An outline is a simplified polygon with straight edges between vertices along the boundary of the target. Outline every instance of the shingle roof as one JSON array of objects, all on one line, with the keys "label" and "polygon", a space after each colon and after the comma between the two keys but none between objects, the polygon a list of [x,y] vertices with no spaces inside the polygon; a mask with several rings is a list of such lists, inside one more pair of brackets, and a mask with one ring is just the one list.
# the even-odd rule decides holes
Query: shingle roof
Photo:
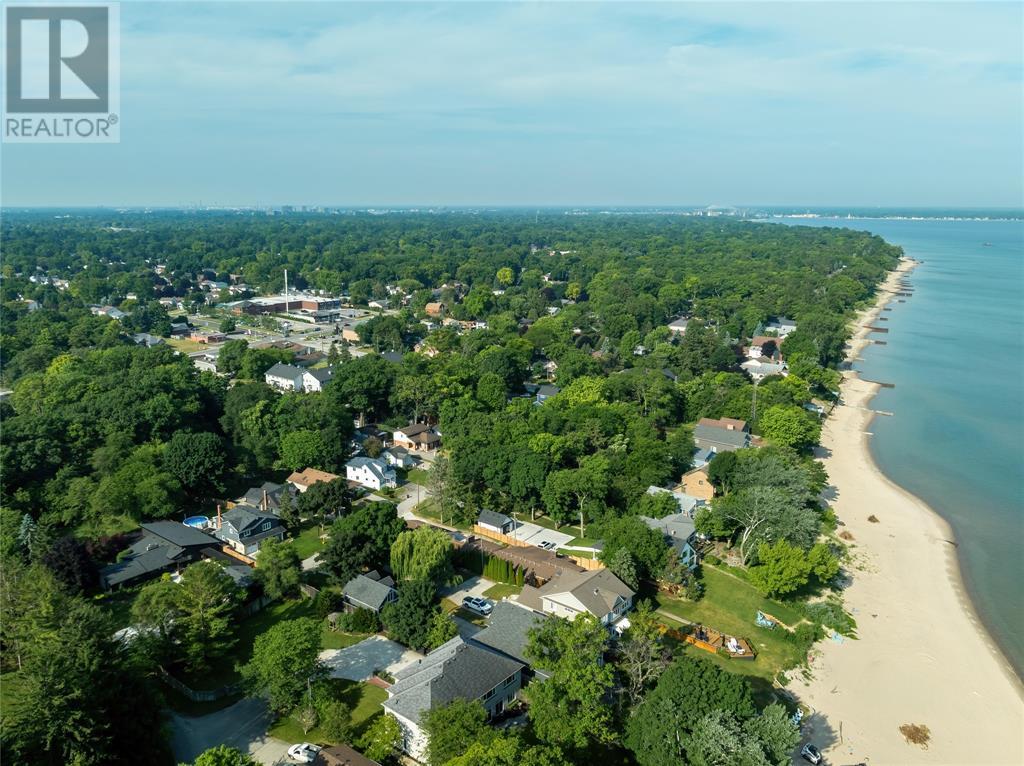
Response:
[{"label": "shingle roof", "polygon": [[395,684],[389,689],[390,698],[383,703],[385,707],[414,722],[418,722],[422,714],[433,708],[443,706],[457,699],[476,700],[524,667],[521,663],[484,647],[466,642],[460,637],[455,637],[431,652],[424,658],[397,672]]},{"label": "shingle roof", "polygon": [[630,598],[636,593],[620,580],[607,568],[579,573],[563,570],[538,590],[538,596],[551,596],[562,593],[569,593],[596,617],[602,617],[613,610],[617,597]]},{"label": "shingle roof", "polygon": [[[184,552],[183,548],[158,537],[147,535],[130,548],[131,552],[120,561],[101,569],[101,580],[109,587],[131,581],[162,570],[172,565],[177,558]],[[211,541],[208,536],[203,535],[208,545]]]},{"label": "shingle roof", "polygon": [[360,457],[356,457],[349,460],[345,466],[356,468],[365,467],[373,473],[379,481],[384,481],[389,478],[393,478],[395,474],[393,470],[383,461],[376,458]]},{"label": "shingle roof", "polygon": [[343,586],[343,594],[357,603],[356,605],[379,611],[388,601],[394,590],[389,584],[362,574],[359,574]]},{"label": "shingle roof", "polygon": [[303,370],[295,366],[282,363],[276,363],[266,371],[265,375],[267,376],[290,379],[294,379],[299,377],[303,374]]},{"label": "shingle roof", "polygon": [[[267,537],[280,535],[281,531],[278,516],[270,512],[266,512],[255,506],[240,503],[222,514],[223,526],[214,533],[219,537],[242,541],[248,545],[259,541]],[[269,530],[262,530],[263,524],[269,521],[273,524]],[[251,531],[247,537],[242,534],[247,530]],[[228,527],[229,522],[235,533]]]},{"label": "shingle roof", "polygon": [[642,516],[638,517],[649,527],[663,532],[668,537],[684,541],[688,540],[696,532],[694,520],[688,514],[681,513],[670,515],[657,519]]},{"label": "shingle roof", "polygon": [[529,664],[525,654],[529,631],[542,625],[551,618],[509,601],[495,603],[485,629],[473,635],[471,641],[482,645],[520,662]]},{"label": "shingle roof", "polygon": [[287,483],[308,487],[320,481],[329,482],[341,478],[337,475],[313,468],[307,468],[300,472],[298,471],[292,473],[287,479]]},{"label": "shingle roof", "polygon": [[506,515],[491,510],[485,509],[480,511],[478,518],[478,523],[492,526],[502,528],[506,525],[512,522],[512,519]]},{"label": "shingle roof", "polygon": [[[746,424],[742,421],[724,419],[717,421],[705,418],[694,427],[694,437],[698,442],[707,441],[731,446],[735,448],[747,447],[750,443],[750,434],[743,429]],[[734,425],[733,429],[728,428],[728,425]]]},{"label": "shingle roof", "polygon": [[212,541],[209,535],[201,531],[177,522],[165,521],[142,523],[141,528],[146,532],[156,536],[168,542],[181,547],[201,546],[210,545]]},{"label": "shingle roof", "polygon": [[309,369],[304,372],[310,375],[322,384],[328,382],[333,376],[333,369],[329,368]]},{"label": "shingle roof", "polygon": [[649,486],[646,492],[649,495],[655,495],[663,493],[671,495],[676,501],[681,512],[688,512],[693,510],[700,502],[700,498],[694,497],[682,492],[673,491],[665,488],[653,486]]}]

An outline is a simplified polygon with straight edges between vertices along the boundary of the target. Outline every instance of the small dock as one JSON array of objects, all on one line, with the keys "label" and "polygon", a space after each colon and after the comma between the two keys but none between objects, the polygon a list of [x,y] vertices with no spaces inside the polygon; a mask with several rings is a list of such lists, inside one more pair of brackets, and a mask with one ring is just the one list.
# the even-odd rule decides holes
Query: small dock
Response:
[{"label": "small dock", "polygon": [[861,378],[862,381],[868,383],[876,385],[882,388],[895,388],[895,384],[870,380],[863,378]]},{"label": "small dock", "polygon": [[884,327],[870,326],[865,326],[865,329],[875,332],[888,333],[889,329]]}]

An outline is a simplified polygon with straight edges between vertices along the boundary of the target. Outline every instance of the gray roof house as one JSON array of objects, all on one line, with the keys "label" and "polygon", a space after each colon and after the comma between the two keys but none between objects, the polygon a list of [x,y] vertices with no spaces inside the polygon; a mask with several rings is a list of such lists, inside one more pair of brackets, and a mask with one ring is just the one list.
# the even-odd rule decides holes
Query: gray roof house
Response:
[{"label": "gray roof house", "polygon": [[538,389],[535,398],[535,403],[541,404],[548,399],[557,395],[560,393],[560,388],[552,384],[541,384]]},{"label": "gray roof house", "polygon": [[371,489],[378,490],[384,487],[397,487],[397,476],[393,468],[384,461],[376,458],[362,457],[354,457],[346,463],[346,478],[350,481]]},{"label": "gray roof house", "polygon": [[656,519],[643,516],[639,517],[649,528],[661,531],[664,535],[667,543],[675,549],[682,563],[691,569],[696,568],[698,557],[694,544],[696,540],[696,532],[693,518],[685,513],[679,513]]},{"label": "gray roof house", "polygon": [[715,455],[714,451],[708,448],[701,448],[694,451],[692,462],[693,468],[701,468],[708,464]]},{"label": "gray roof house", "polygon": [[482,509],[479,514],[477,524],[482,527],[506,535],[511,534],[515,529],[515,521],[508,516],[488,509]]},{"label": "gray roof house", "polygon": [[287,492],[292,500],[294,501],[299,493],[296,487],[288,483],[282,484],[268,481],[260,486],[251,488],[241,497],[236,500],[237,504],[254,506],[261,509],[272,512],[279,509],[283,495]]},{"label": "gray roof house", "polygon": [[143,537],[131,546],[126,554],[117,562],[102,569],[100,575],[102,587],[106,590],[137,583],[171,569],[178,569],[198,559],[203,548],[216,547],[217,542],[208,535],[196,529],[169,520],[141,524]]},{"label": "gray roof house", "polygon": [[394,580],[390,577],[382,576],[374,570],[365,574],[359,574],[343,586],[343,594],[347,603],[354,608],[367,609],[377,613],[387,604],[397,600],[397,593],[394,587]]},{"label": "gray roof house", "polygon": [[395,717],[403,732],[402,750],[421,761],[427,745],[426,737],[419,725],[423,714],[434,708],[443,706],[457,699],[478,700],[482,703],[489,717],[498,714],[513,702],[521,686],[523,663],[479,645],[456,637],[432,651],[423,658],[397,672],[395,682],[388,690],[389,698],[382,703],[386,713]]},{"label": "gray roof house", "polygon": [[524,586],[518,603],[537,611],[571,619],[584,612],[588,612],[599,620],[603,625],[612,626],[630,610],[635,592],[607,569],[578,572],[564,569],[557,572],[554,577],[539,588]]},{"label": "gray roof house", "polygon": [[705,501],[682,492],[675,491],[661,487],[653,486],[649,486],[645,493],[649,495],[655,495],[663,493],[670,494],[676,501],[679,507],[679,512],[682,513],[692,515],[697,507],[705,505]]},{"label": "gray roof house", "polygon": [[265,372],[265,382],[269,385],[282,390],[291,391],[303,391],[303,378],[304,370],[296,366],[280,363],[276,363]]},{"label": "gray roof house", "polygon": [[[510,601],[500,601],[494,605],[492,612],[487,621],[487,627],[473,635],[470,640],[485,647],[526,665],[530,664],[526,656],[526,649],[529,631],[542,625],[552,618]],[[534,667],[533,672],[539,678],[545,678],[549,675],[542,669]]]},{"label": "gray roof house", "polygon": [[729,451],[750,447],[753,442],[746,421],[728,418],[723,418],[716,420],[708,418],[702,418],[694,428],[694,440],[696,447],[714,452]]},{"label": "gray roof house", "polygon": [[238,552],[248,556],[256,555],[263,540],[272,539],[283,540],[285,530],[280,519],[276,514],[248,504],[239,504],[222,514],[218,514],[213,532],[215,536]]}]

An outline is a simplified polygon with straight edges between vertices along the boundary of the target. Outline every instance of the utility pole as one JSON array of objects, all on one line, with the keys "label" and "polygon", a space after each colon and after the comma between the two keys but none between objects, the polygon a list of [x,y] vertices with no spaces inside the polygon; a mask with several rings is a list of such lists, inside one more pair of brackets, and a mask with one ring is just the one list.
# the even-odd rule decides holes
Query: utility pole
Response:
[{"label": "utility pole", "polygon": [[288,314],[289,312],[288,289],[288,280],[287,269],[284,269],[284,286],[285,308],[285,313]]}]

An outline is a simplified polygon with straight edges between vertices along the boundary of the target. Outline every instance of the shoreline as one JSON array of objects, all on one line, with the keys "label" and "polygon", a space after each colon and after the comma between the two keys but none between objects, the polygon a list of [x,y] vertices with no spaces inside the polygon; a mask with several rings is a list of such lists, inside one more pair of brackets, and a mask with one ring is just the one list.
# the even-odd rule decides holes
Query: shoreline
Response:
[{"label": "shoreline", "polygon": [[[796,679],[790,689],[814,711],[808,720],[809,738],[834,760],[873,763],[932,763],[955,764],[1024,763],[1024,685],[976,612],[964,582],[952,528],[934,509],[887,477],[872,456],[868,439],[876,412],[869,406],[881,387],[850,368],[870,342],[868,329],[894,297],[895,288],[919,263],[905,256],[882,284],[876,304],[858,314],[844,367],[841,400],[823,425],[820,453],[834,491],[828,498],[846,532],[850,532],[851,580],[842,597],[858,623],[858,639],[836,643],[828,639],[811,650],[811,679]],[[926,724],[932,735],[927,749],[906,742],[898,729],[903,724]]]}]

